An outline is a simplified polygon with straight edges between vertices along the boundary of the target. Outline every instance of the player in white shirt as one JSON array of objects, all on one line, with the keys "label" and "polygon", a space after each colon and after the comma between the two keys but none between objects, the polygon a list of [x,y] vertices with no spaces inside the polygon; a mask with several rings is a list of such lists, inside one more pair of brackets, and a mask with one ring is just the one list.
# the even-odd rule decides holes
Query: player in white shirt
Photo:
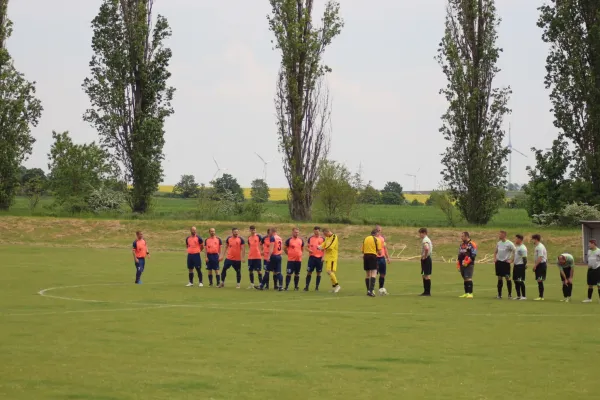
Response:
[{"label": "player in white shirt", "polygon": [[431,296],[431,283],[432,265],[432,261],[431,254],[432,256],[433,246],[431,241],[428,236],[428,232],[426,228],[420,228],[419,231],[419,235],[421,239],[421,275],[422,275],[424,291],[420,296]]},{"label": "player in white shirt", "polygon": [[547,268],[547,251],[545,247],[541,242],[541,236],[537,234],[532,235],[532,240],[535,246],[534,255],[534,265],[533,270],[536,279],[538,283],[539,294],[539,298],[533,299],[536,301],[544,301],[544,281],[546,280]]},{"label": "player in white shirt", "polygon": [[507,240],[507,235],[506,231],[499,231],[499,240],[497,243],[494,255],[495,270],[498,281],[497,286],[498,292],[497,299],[502,299],[503,282],[506,280],[508,292],[508,298],[511,299],[512,295],[511,266],[510,261],[513,257],[515,246],[510,240]]}]

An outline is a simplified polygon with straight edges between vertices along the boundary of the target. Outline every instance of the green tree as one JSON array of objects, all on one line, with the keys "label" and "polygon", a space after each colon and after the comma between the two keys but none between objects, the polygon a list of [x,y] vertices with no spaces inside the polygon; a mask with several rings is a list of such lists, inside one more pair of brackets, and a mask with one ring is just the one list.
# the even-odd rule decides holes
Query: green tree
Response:
[{"label": "green tree", "polygon": [[430,197],[431,202],[433,206],[438,208],[444,215],[449,226],[455,227],[458,219],[458,212],[454,204],[454,200],[451,194],[446,190],[439,190],[431,192]]},{"label": "green tree", "polygon": [[381,192],[376,189],[372,186],[371,182],[369,182],[360,193],[358,198],[358,202],[362,204],[381,204]]},{"label": "green tree", "polygon": [[321,26],[317,28],[313,21],[313,12],[314,0],[269,0],[273,11],[268,17],[269,26],[275,37],[274,46],[281,51],[281,62],[275,99],[276,113],[280,150],[283,154],[284,170],[290,189],[289,209],[291,217],[295,220],[310,220],[314,189],[319,173],[319,162],[327,156],[329,146],[330,110],[330,100],[323,77],[332,70],[322,63],[322,57],[326,48],[341,31],[343,22],[339,14],[340,5],[337,1],[329,0],[325,3]]},{"label": "green tree", "polygon": [[93,56],[90,62],[91,76],[84,81],[83,88],[89,97],[92,107],[86,112],[84,119],[96,128],[101,138],[101,145],[110,150],[111,154],[121,167],[126,182],[133,184],[127,200],[133,211],[143,213],[149,209],[152,197],[163,177],[162,167],[164,139],[164,122],[173,112],[171,105],[174,89],[166,84],[171,75],[168,69],[172,51],[163,44],[171,35],[171,30],[166,19],[159,14],[152,27],[154,0],[103,0],[99,13],[92,22],[93,35],[92,44]]},{"label": "green tree", "polygon": [[182,175],[180,181],[175,185],[173,189],[173,193],[180,196],[184,198],[194,198],[198,196],[200,188],[198,184],[197,184],[193,175]]},{"label": "green tree", "polygon": [[337,162],[336,161],[322,161],[319,170],[319,178],[316,185],[316,189],[317,203],[324,214],[327,222],[340,222],[349,221],[351,213],[357,201],[358,195],[358,190],[352,185],[353,176],[347,167]]},{"label": "green tree", "polygon": [[217,200],[221,200],[226,197],[229,200],[235,200],[236,202],[240,202],[244,200],[243,190],[239,184],[236,178],[229,174],[223,174],[222,176],[212,181],[211,184],[212,185],[214,198]]},{"label": "green tree", "polygon": [[494,88],[494,81],[500,70],[497,65],[501,49],[496,46],[498,21],[496,13],[495,0],[448,0],[445,33],[440,45],[437,58],[448,83],[440,92],[444,95],[449,104],[447,112],[442,116],[441,132],[448,145],[442,159],[444,180],[457,204],[458,209],[467,221],[474,224],[486,224],[503,204],[506,182],[506,170],[504,163],[509,152],[502,144],[504,136],[502,125],[504,115],[510,112],[507,106],[511,88]]},{"label": "green tree", "polygon": [[549,53],[546,60],[546,70],[545,83],[550,92],[550,99],[553,106],[554,124],[574,147],[573,160],[574,175],[584,182],[591,182],[593,194],[600,197],[600,120],[600,2],[592,0],[549,0],[546,4],[539,8],[540,14],[538,26],[543,29],[542,40],[549,45]]},{"label": "green tree", "polygon": [[267,202],[270,197],[270,190],[267,182],[262,179],[254,179],[251,184],[251,197],[254,202],[263,203]]},{"label": "green tree", "polygon": [[29,202],[29,207],[30,211],[34,211],[39,203],[45,187],[45,181],[39,176],[31,176],[25,183],[22,187],[23,189],[23,194],[28,198]]},{"label": "green tree", "polygon": [[400,205],[405,204],[405,197],[403,193],[403,189],[401,185],[397,182],[387,182],[384,187],[384,188],[381,192],[381,200],[383,204],[392,205]]},{"label": "green tree", "polygon": [[94,143],[86,144],[75,144],[67,132],[59,133],[53,132],[52,136],[54,140],[49,153],[49,186],[58,204],[73,213],[87,210],[87,202],[93,190],[100,187],[115,178],[116,169],[110,159],[108,152],[104,150]]},{"label": "green tree", "polygon": [[0,210],[7,210],[12,204],[19,188],[21,163],[31,154],[33,144],[35,140],[31,135],[31,127],[36,126],[41,115],[42,109],[41,102],[35,96],[35,83],[27,81],[22,74],[17,71],[5,46],[6,40],[10,37],[12,25],[7,15],[8,0],[0,0]]},{"label": "green tree", "polygon": [[36,188],[41,186],[42,193],[45,188],[47,182],[47,178],[45,173],[42,169],[38,168],[27,169],[23,167],[25,169],[21,171],[20,185],[24,192],[27,185],[30,181],[34,180],[38,181],[34,185]]}]

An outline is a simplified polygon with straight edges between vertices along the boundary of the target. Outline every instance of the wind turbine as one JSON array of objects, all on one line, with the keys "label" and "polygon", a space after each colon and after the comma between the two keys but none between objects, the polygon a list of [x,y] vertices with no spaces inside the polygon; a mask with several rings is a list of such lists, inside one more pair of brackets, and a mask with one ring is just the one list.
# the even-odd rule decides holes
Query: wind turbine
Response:
[{"label": "wind turbine", "polygon": [[216,160],[214,156],[213,155],[213,160],[217,168],[217,169],[214,175],[213,176],[212,180],[213,180],[218,176],[220,177],[224,171],[228,171],[227,170],[226,168],[221,168]]},{"label": "wind turbine", "polygon": [[417,186],[417,176],[420,170],[420,167],[416,172],[415,174],[405,174],[405,175],[413,178],[413,190],[414,194],[417,194],[418,189]]},{"label": "wind turbine", "polygon": [[267,161],[257,153],[255,151],[255,153],[260,159],[263,163],[263,178],[266,183],[267,180],[267,165],[272,161]]},{"label": "wind turbine", "polygon": [[512,182],[512,152],[514,151],[519,154],[526,158],[528,157],[525,154],[518,150],[514,148],[513,148],[511,140],[511,125],[509,122],[509,137],[508,144],[506,148],[510,151],[509,154],[509,174],[508,183],[509,187]]}]

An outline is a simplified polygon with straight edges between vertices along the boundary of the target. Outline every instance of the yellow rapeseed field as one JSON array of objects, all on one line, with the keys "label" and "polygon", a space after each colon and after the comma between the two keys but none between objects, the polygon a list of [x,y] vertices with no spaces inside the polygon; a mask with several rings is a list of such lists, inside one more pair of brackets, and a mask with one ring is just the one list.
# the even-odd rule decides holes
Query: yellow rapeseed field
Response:
[{"label": "yellow rapeseed field", "polygon": [[[270,188],[270,200],[273,201],[287,200],[288,188]],[[420,202],[424,203],[428,199],[429,195],[425,194],[405,194],[406,200],[410,202],[416,199]],[[173,185],[159,185],[159,192],[169,193],[173,191]],[[250,188],[243,188],[245,198],[250,198]]]}]

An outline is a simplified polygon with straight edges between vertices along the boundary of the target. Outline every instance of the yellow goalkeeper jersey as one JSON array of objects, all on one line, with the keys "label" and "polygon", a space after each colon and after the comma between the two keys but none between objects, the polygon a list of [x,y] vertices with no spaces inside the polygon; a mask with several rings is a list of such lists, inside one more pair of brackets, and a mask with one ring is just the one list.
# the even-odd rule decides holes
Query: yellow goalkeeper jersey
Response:
[{"label": "yellow goalkeeper jersey", "polygon": [[330,237],[326,237],[322,247],[325,251],[324,259],[329,262],[332,261],[337,261],[338,257],[339,241],[336,235],[332,234]]}]

